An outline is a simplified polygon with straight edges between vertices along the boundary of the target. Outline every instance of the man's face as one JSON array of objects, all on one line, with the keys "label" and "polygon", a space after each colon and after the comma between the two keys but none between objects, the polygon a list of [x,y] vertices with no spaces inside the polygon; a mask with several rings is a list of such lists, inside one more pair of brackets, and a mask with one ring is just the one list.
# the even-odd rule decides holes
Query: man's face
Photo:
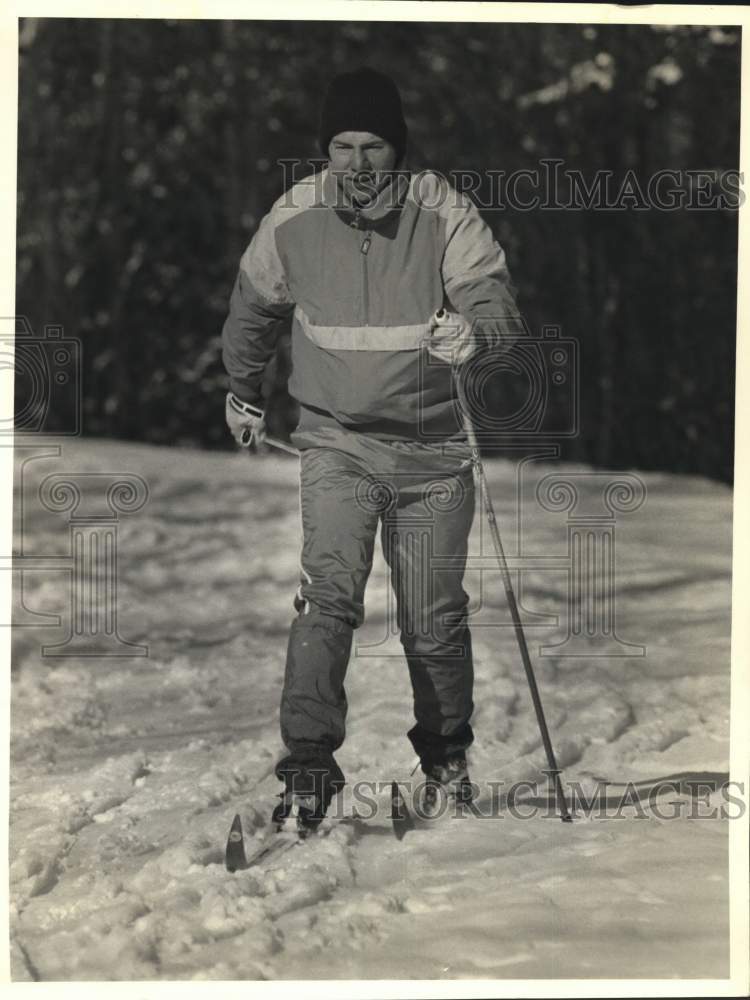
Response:
[{"label": "man's face", "polygon": [[356,202],[367,203],[385,186],[389,179],[389,172],[394,170],[396,163],[396,151],[392,144],[370,132],[347,131],[335,135],[329,145],[329,156],[332,171],[348,196]]}]

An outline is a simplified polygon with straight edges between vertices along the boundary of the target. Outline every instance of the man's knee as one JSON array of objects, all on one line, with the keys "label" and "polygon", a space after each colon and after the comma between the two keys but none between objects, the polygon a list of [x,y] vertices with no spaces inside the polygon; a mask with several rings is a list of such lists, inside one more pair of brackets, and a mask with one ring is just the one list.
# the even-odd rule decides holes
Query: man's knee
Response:
[{"label": "man's knee", "polygon": [[341,646],[351,642],[354,625],[346,618],[337,614],[330,614],[326,610],[310,605],[309,611],[298,614],[292,621],[290,635],[294,643],[294,637],[309,631],[315,631],[326,635],[328,642]]},{"label": "man's knee", "polygon": [[364,607],[362,603],[343,596],[336,598],[329,595],[316,595],[310,596],[310,588],[300,587],[294,597],[293,606],[298,615],[295,621],[301,624],[321,624],[330,626],[332,622],[337,622],[350,629],[355,629],[361,626],[364,620]]},{"label": "man's knee", "polygon": [[451,658],[467,658],[471,656],[471,638],[464,611],[460,614],[424,616],[418,623],[413,620],[403,622],[400,631],[400,639],[406,654],[418,656],[443,656]]}]

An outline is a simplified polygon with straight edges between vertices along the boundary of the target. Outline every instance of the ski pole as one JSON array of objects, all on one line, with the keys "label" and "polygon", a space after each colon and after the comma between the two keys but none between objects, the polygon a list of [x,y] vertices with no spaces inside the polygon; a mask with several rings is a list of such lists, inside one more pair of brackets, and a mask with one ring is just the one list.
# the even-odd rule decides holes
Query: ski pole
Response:
[{"label": "ski pole", "polygon": [[508,567],[484,470],[476,434],[469,413],[469,409],[461,379],[457,372],[456,377],[457,391],[464,424],[472,454],[472,463],[478,479],[481,500],[488,522],[504,585],[507,600],[543,743],[549,767],[552,774],[562,821],[571,822],[572,818],[568,810],[557,764],[548,729],[534,672],[531,662]]},{"label": "ski pole", "polygon": [[[293,455],[299,457],[299,450],[283,441],[264,435],[260,435],[257,439],[270,446]],[[252,434],[248,428],[242,434],[242,439],[241,443],[243,447],[248,447],[252,438]]]}]

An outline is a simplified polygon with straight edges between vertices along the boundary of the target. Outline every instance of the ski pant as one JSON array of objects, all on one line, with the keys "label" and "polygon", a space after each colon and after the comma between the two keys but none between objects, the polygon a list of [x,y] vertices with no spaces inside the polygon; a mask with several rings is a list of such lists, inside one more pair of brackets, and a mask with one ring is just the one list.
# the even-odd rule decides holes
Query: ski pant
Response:
[{"label": "ski pant", "polygon": [[415,725],[408,735],[425,768],[465,749],[473,740],[471,727],[473,676],[471,641],[466,619],[468,597],[462,585],[475,501],[469,448],[464,442],[445,454],[438,446],[413,442],[386,442],[353,433],[327,430],[295,442],[301,445],[300,498],[303,538],[300,586],[294,603],[298,613],[290,632],[281,707],[281,735],[290,753],[276,771],[281,775],[288,766],[333,766],[340,775],[332,754],[344,741],[347,704],[344,682],[352,646],[353,630],[363,623],[365,588],[372,565],[378,525],[396,599],[396,619],[412,685]]}]

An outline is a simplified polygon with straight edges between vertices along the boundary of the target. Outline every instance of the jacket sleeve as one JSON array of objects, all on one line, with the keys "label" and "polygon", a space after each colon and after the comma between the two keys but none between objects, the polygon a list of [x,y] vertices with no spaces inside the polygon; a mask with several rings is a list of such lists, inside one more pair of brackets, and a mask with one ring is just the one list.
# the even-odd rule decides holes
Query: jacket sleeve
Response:
[{"label": "jacket sleeve", "polygon": [[222,331],[223,362],[229,377],[230,388],[242,401],[257,405],[261,399],[261,387],[264,371],[274,354],[279,331],[294,308],[283,263],[278,252],[275,235],[275,223],[272,210],[264,219],[241,259],[238,273],[230,299],[229,312]]},{"label": "jacket sleeve", "polygon": [[442,264],[442,276],[446,294],[453,308],[472,323],[472,335],[478,339],[477,348],[503,353],[511,348],[517,339],[529,333],[516,303],[516,289],[511,279],[503,249],[494,239],[491,230],[481,217],[477,208],[466,196],[452,190],[447,214],[446,243]]}]

